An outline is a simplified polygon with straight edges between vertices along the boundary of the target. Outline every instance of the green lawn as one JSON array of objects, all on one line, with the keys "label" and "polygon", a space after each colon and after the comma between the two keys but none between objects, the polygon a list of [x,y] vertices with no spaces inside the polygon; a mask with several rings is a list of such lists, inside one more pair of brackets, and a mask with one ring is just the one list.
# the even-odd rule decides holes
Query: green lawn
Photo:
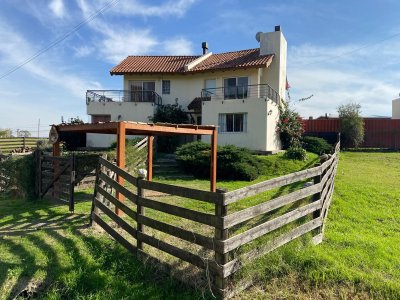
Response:
[{"label": "green lawn", "polygon": [[[295,241],[266,256],[245,269],[238,276],[251,276],[259,280],[252,288],[238,295],[237,299],[247,298],[298,299],[400,299],[400,153],[347,153],[341,154],[332,206],[329,213],[324,242],[317,246],[310,245],[306,239]],[[91,202],[78,202],[74,216],[67,213],[67,207],[44,201],[27,202],[20,199],[0,199],[0,299],[12,298],[28,285],[38,286],[38,298],[50,299],[201,299],[203,294],[187,288],[152,268],[139,262],[124,249],[100,232],[86,228]],[[259,181],[309,166],[315,162],[315,156],[305,163],[289,162],[283,167],[280,156],[265,158],[266,172]],[[167,181],[166,182],[207,189],[209,182],[202,180],[187,181],[183,180]],[[217,185],[231,190],[250,184],[247,182],[222,182]]]}]

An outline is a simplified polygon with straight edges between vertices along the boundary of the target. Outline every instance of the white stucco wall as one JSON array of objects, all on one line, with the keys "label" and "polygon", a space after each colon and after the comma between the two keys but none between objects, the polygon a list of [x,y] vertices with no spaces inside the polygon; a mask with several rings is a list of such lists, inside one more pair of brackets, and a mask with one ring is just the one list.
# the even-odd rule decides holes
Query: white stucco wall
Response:
[{"label": "white stucco wall", "polygon": [[[111,121],[131,121],[148,123],[150,120],[148,118],[153,116],[155,107],[153,103],[149,103],[119,102],[89,102],[87,108],[87,113],[90,115],[111,115]],[[116,136],[112,134],[100,134],[88,133],[86,143],[87,147],[108,147],[116,140]],[[121,116],[120,119],[117,117]]]},{"label": "white stucco wall", "polygon": [[[240,100],[229,100],[211,101],[203,102],[202,113],[203,125],[218,125],[218,115],[224,113],[247,113],[247,131],[240,133],[218,133],[218,144],[223,145],[232,144],[241,147],[245,147],[253,150],[266,151],[274,151],[280,149],[279,140],[276,139],[275,124],[277,110],[276,105],[269,101],[263,99],[251,98],[250,99]],[[202,140],[206,142],[210,142],[210,137],[203,135]],[[271,115],[267,115],[269,110],[273,109]],[[270,141],[266,140],[269,136]]]},{"label": "white stucco wall", "polygon": [[396,99],[395,98],[392,102],[392,118],[395,119],[400,119],[400,98]]},{"label": "white stucco wall", "polygon": [[285,38],[281,31],[276,31],[274,32],[260,33],[260,54],[264,55],[269,54],[274,54],[273,60],[271,64],[267,70],[263,70],[262,74],[261,81],[268,84],[276,91],[281,95],[281,98],[285,99],[286,89],[286,82],[287,74],[286,70],[287,58],[287,43]]},{"label": "white stucco wall", "polygon": [[[175,104],[177,98],[179,104],[186,110],[191,101],[195,98],[201,96],[201,92],[205,87],[205,79],[215,79],[217,88],[224,87],[224,78],[235,77],[249,77],[249,84],[259,84],[258,69],[249,69],[245,70],[231,70],[223,72],[211,72],[191,74],[173,74],[155,75],[151,76],[147,75],[124,75],[124,90],[130,90],[129,81],[135,80],[148,81],[156,81],[156,91],[162,98],[163,104]],[[171,92],[169,95],[162,95],[162,80],[170,80],[171,84],[170,88]]]}]

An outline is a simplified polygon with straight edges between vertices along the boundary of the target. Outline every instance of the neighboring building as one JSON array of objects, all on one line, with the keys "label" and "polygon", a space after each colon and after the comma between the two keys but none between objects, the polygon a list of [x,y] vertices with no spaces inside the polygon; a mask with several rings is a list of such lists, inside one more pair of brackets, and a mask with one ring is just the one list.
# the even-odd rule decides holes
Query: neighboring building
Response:
[{"label": "neighboring building", "polygon": [[400,98],[399,98],[392,100],[392,119],[400,119]]},{"label": "neighboring building", "polygon": [[[260,151],[274,151],[280,149],[279,134],[275,131],[279,115],[278,105],[285,99],[286,85],[286,67],[287,43],[278,25],[273,32],[257,33],[256,38],[260,44],[259,48],[215,54],[208,52],[207,43],[202,43],[203,55],[197,56],[129,56],[111,70],[111,75],[123,75],[124,91],[87,91],[87,112],[92,118],[92,122],[127,120],[142,122],[149,122],[158,104],[179,104],[190,113],[192,123],[219,126],[218,144],[232,144]],[[107,144],[110,142],[91,133],[88,137],[88,146],[101,146],[100,141]],[[209,141],[205,136],[202,140]]]}]

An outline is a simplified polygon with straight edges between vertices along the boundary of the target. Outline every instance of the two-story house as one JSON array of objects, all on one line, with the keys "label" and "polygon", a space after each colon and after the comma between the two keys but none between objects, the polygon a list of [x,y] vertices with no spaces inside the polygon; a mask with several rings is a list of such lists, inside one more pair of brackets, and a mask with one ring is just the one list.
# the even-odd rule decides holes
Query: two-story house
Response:
[{"label": "two-story house", "polygon": [[[279,135],[276,131],[276,126],[279,116],[278,106],[285,100],[286,84],[286,67],[287,43],[278,25],[273,32],[257,33],[256,39],[259,43],[259,48],[214,54],[208,51],[207,43],[202,44],[203,54],[195,56],[129,56],[111,70],[111,75],[123,75],[123,91],[87,91],[87,112],[92,118],[92,122],[127,120],[141,122],[149,122],[159,104],[179,104],[188,111],[193,123],[205,125],[218,125],[218,145],[231,144],[259,151],[274,151],[280,149]],[[106,146],[111,142],[106,137],[89,134],[87,138],[88,146]],[[204,137],[205,142],[210,138]]]}]

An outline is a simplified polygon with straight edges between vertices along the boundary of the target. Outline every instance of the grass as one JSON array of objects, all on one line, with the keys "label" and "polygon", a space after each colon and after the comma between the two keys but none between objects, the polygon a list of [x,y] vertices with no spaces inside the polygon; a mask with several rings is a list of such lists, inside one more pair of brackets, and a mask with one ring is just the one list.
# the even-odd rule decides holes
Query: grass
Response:
[{"label": "grass", "polygon": [[[341,154],[333,201],[329,214],[324,242],[317,246],[310,245],[308,238],[297,240],[262,258],[243,270],[237,277],[251,276],[258,281],[252,288],[238,295],[237,299],[385,299],[400,299],[400,212],[398,208],[400,204],[400,153],[365,153],[347,152]],[[90,202],[81,201],[76,206],[76,214],[68,215],[66,206],[59,206],[47,201],[28,202],[17,199],[0,199],[0,299],[7,299],[25,288],[28,283],[39,286],[38,297],[44,299],[121,299],[200,299],[203,294],[187,288],[159,272],[155,272],[152,266],[142,264],[126,251],[106,236],[86,227]],[[265,157],[265,172],[260,181],[313,165],[315,157],[306,162],[281,161],[281,156]],[[209,188],[209,182],[202,180],[164,180],[159,181],[205,189]],[[231,190],[251,184],[247,182],[221,182],[217,185]],[[205,298],[212,298],[206,293]]]}]

